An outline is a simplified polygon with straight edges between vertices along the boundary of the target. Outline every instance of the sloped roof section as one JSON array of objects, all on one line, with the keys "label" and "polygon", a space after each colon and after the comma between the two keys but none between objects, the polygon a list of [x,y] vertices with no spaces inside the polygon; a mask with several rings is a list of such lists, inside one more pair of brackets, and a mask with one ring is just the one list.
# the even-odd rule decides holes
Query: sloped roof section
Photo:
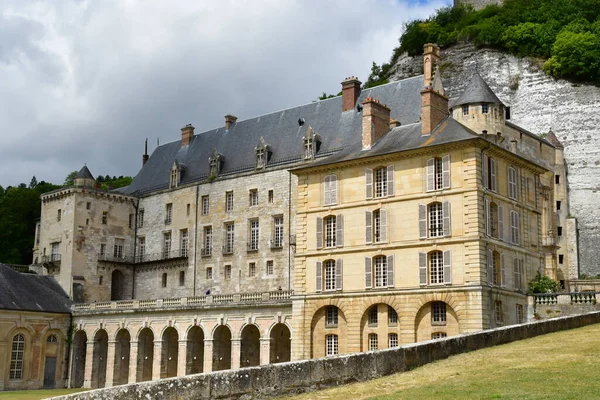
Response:
[{"label": "sloped roof section", "polygon": [[454,107],[474,103],[494,103],[504,105],[500,99],[496,95],[489,86],[479,74],[480,73],[475,73],[471,78],[471,79],[460,96],[451,106]]},{"label": "sloped roof section", "polygon": [[556,136],[552,130],[550,130],[547,135],[547,140],[556,148],[558,148],[563,149],[564,147],[560,141]]},{"label": "sloped roof section", "polygon": [[95,179],[91,173],[87,166],[84,165],[74,178],[85,179]]},{"label": "sloped roof section", "polygon": [[362,113],[359,106],[366,97],[373,97],[391,108],[391,117],[399,121],[403,125],[413,124],[420,121],[420,92],[423,86],[423,76],[415,77],[363,90],[352,110],[342,112],[342,97],[340,96],[245,120],[239,120],[227,130],[223,127],[196,134],[188,146],[182,147],[180,140],[159,146],[154,152],[130,185],[120,192],[127,194],[141,195],[163,189],[168,188],[170,169],[175,161],[186,165],[186,169],[182,176],[182,184],[207,179],[209,172],[209,157],[214,149],[223,156],[224,161],[220,172],[221,176],[255,169],[255,148],[261,137],[269,144],[269,150],[272,154],[266,169],[273,166],[289,165],[302,160],[303,150],[302,139],[310,127],[321,139],[319,155],[331,154],[345,148],[355,142],[360,141],[362,129]]},{"label": "sloped roof section", "polygon": [[54,278],[50,276],[43,276],[34,274],[20,273],[14,270],[8,266],[0,263],[0,309],[27,311],[33,311],[68,314],[71,313],[70,306],[72,303],[68,296]]}]

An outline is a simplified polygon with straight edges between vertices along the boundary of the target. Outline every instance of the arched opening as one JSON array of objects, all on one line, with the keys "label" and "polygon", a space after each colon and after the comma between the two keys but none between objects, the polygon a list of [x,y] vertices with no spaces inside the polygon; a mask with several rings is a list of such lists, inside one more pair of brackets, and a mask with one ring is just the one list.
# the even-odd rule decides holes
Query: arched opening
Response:
[{"label": "arched opening", "polygon": [[57,364],[59,352],[59,342],[58,338],[56,334],[52,333],[47,336],[45,343],[44,357],[43,388],[51,389],[55,388],[56,384],[57,372],[58,366]]},{"label": "arched opening", "polygon": [[120,385],[128,383],[130,359],[130,341],[131,337],[127,329],[120,329],[116,335],[115,352],[114,366],[113,385]]},{"label": "arched opening", "polygon": [[118,270],[113,270],[111,277],[111,300],[115,301],[118,300],[122,300],[127,298],[126,291],[126,286],[125,277],[123,273]]},{"label": "arched opening", "polygon": [[213,371],[226,370],[231,368],[231,332],[227,326],[221,325],[215,330],[213,339],[213,364],[212,369]]},{"label": "arched opening", "polygon": [[97,331],[94,337],[92,370],[91,388],[101,388],[105,387],[106,379],[107,358],[108,344],[108,334],[103,328]]},{"label": "arched opening", "polygon": [[260,365],[260,333],[258,328],[254,325],[248,325],[242,330],[241,337],[240,366],[243,367],[255,366]]},{"label": "arched opening", "polygon": [[136,381],[139,382],[152,380],[154,348],[154,334],[150,328],[143,328],[138,335],[138,347],[137,372]]},{"label": "arched opening", "polygon": [[317,358],[327,356],[347,353],[346,343],[347,329],[347,323],[342,310],[335,306],[331,305],[320,308],[314,315],[311,324],[311,358]]},{"label": "arched opening", "polygon": [[85,374],[87,336],[85,331],[79,330],[75,334],[73,340],[71,379],[70,386],[74,388],[78,388],[83,387]]},{"label": "arched opening", "polygon": [[398,315],[394,307],[383,303],[379,303],[371,306],[365,311],[361,319],[361,329],[360,333],[361,343],[361,347],[360,351],[371,351],[388,348],[397,347],[400,333]]},{"label": "arched opening", "polygon": [[434,301],[423,305],[417,314],[415,322],[415,340],[419,342],[442,337],[458,335],[460,332],[459,322],[456,313],[449,304],[441,301]]},{"label": "arched opening", "polygon": [[187,347],[186,370],[186,374],[195,374],[203,372],[204,350],[204,332],[200,326],[194,326],[189,330],[187,338]]},{"label": "arched opening", "polygon": [[178,340],[178,333],[176,329],[171,326],[164,331],[162,338],[161,367],[161,371],[160,378],[167,378],[177,376],[178,354],[178,349],[179,345]]},{"label": "arched opening", "polygon": [[271,329],[270,338],[270,363],[272,364],[290,361],[291,357],[291,334],[289,329],[284,323],[278,323]]}]

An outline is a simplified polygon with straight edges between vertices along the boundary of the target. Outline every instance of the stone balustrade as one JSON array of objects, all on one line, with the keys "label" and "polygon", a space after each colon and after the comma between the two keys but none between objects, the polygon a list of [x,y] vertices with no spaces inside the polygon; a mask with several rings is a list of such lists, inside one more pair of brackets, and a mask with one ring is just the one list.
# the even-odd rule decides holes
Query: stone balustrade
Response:
[{"label": "stone balustrade", "polygon": [[558,305],[556,304],[568,305],[585,304],[594,305],[600,303],[600,292],[572,292],[568,293],[559,293],[537,294],[533,294],[535,305]]}]

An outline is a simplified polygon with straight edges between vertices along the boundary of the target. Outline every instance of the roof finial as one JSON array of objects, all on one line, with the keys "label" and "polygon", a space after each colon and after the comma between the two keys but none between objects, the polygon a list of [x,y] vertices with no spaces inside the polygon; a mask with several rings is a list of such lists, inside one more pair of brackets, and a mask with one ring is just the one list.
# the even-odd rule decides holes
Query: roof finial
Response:
[{"label": "roof finial", "polygon": [[145,142],[145,148],[144,155],[147,155],[148,151],[148,140],[146,137]]}]

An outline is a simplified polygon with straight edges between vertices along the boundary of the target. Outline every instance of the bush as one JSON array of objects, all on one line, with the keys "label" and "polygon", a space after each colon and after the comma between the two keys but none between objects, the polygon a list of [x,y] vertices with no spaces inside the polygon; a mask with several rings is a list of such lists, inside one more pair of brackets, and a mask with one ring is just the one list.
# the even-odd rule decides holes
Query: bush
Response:
[{"label": "bush", "polygon": [[560,286],[559,283],[553,280],[547,276],[541,276],[539,271],[536,276],[533,280],[529,282],[529,292],[534,294],[539,293],[553,293],[557,292]]}]

